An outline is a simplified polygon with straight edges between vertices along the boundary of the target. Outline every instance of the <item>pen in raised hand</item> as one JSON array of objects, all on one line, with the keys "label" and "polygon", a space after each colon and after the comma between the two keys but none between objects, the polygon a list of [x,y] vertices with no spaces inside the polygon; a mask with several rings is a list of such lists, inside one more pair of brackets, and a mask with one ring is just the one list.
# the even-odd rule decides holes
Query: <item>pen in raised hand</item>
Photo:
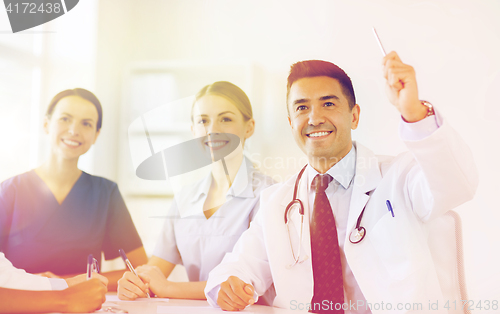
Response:
[{"label": "pen in raised hand", "polygon": [[372,26],[372,30],[376,39],[380,49],[381,49],[383,56],[385,56],[388,54],[385,51],[385,50],[382,44],[375,28],[373,27]]}]

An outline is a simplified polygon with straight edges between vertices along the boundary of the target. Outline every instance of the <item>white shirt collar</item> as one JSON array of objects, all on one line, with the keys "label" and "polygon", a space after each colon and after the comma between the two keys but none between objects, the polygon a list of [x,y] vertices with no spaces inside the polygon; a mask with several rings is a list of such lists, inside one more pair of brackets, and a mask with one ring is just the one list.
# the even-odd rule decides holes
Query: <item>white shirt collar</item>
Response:
[{"label": "white shirt collar", "polygon": [[245,156],[241,165],[230,188],[226,194],[234,197],[251,198],[255,197],[253,190],[252,177],[252,172],[255,171],[251,162]]},{"label": "white shirt collar", "polygon": [[[348,188],[352,181],[355,174],[356,158],[356,150],[353,144],[352,147],[348,154],[328,170],[326,173],[330,175],[341,185],[346,189]],[[308,165],[307,169],[308,173],[308,187],[311,187],[312,181],[319,172],[315,170],[312,166]]]},{"label": "white shirt collar", "polygon": [[[251,161],[244,157],[232,184],[226,195],[227,196],[246,198],[250,198],[255,197],[253,189],[252,178],[252,172],[255,171]],[[200,197],[206,197],[208,194],[212,180],[212,176],[210,172],[204,179],[194,186],[194,188],[191,194],[190,202],[193,203],[199,200]]]}]

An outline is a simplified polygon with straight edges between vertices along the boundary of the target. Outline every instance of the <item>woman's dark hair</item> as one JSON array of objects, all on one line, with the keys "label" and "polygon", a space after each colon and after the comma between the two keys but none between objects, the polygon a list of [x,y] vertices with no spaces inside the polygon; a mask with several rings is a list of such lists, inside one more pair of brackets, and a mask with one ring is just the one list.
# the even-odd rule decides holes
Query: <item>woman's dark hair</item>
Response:
[{"label": "woman's dark hair", "polygon": [[91,92],[85,89],[80,88],[71,89],[65,90],[61,92],[54,96],[50,102],[46,112],[46,117],[50,119],[55,107],[60,100],[66,97],[71,96],[77,96],[81,98],[91,102],[95,106],[98,113],[98,120],[96,124],[96,130],[99,131],[102,126],[102,120],[103,116],[102,107],[100,102],[96,96]]},{"label": "woman's dark hair", "polygon": [[195,99],[195,103],[201,98],[206,95],[215,95],[220,96],[225,98],[235,105],[236,107],[241,113],[243,115],[244,121],[250,120],[253,116],[252,108],[248,97],[242,89],[235,85],[229,82],[225,81],[218,81],[204,87],[196,94]]}]

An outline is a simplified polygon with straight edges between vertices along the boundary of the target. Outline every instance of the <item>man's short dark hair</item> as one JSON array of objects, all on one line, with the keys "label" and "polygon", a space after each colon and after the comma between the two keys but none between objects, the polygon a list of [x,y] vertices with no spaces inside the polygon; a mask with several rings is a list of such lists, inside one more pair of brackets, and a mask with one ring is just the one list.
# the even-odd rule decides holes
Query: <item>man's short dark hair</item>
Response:
[{"label": "man's short dark hair", "polygon": [[352,110],[356,103],[353,86],[350,78],[340,67],[330,62],[319,60],[309,60],[305,61],[301,61],[296,63],[291,66],[290,73],[287,80],[287,112],[288,110],[288,98],[291,87],[294,82],[302,78],[311,77],[326,76],[338,80],[342,88],[342,92],[348,101],[349,107]]}]

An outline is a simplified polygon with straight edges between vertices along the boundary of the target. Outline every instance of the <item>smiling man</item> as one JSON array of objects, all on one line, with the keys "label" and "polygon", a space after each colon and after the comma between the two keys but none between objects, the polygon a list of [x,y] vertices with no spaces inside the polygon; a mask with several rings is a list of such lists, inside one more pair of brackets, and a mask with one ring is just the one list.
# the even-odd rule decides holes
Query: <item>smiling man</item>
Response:
[{"label": "smiling man", "polygon": [[304,153],[308,156],[310,165],[323,174],[341,159],[348,154],[352,147],[351,129],[356,129],[359,121],[360,107],[355,102],[354,92],[349,79],[345,73],[333,64],[323,61],[309,61],[295,64],[289,79],[288,88],[288,106],[289,120],[295,140]]},{"label": "smiling man", "polygon": [[322,313],[385,313],[428,312],[430,303],[439,305],[432,307],[433,313],[449,313],[445,301],[458,297],[451,285],[446,286],[447,274],[438,272],[447,266],[434,256],[428,242],[429,223],[449,210],[471,199],[477,187],[477,175],[470,150],[450,126],[434,110],[428,102],[419,100],[415,73],[412,67],[403,63],[394,51],[382,60],[388,98],[401,114],[400,136],[410,151],[395,157],[376,156],[370,150],[351,139],[351,130],[357,128],[360,116],[360,107],[356,102],[351,80],[342,69],[331,63],[317,60],[298,62],[291,67],[287,88],[288,117],[295,141],[308,158],[308,163],[298,174],[287,181],[264,190],[261,195],[261,208],[257,217],[235,246],[233,252],[227,254],[221,264],[210,273],[205,292],[209,303],[225,310],[240,310],[253,303],[273,284],[277,293],[273,306],[294,310]]}]

